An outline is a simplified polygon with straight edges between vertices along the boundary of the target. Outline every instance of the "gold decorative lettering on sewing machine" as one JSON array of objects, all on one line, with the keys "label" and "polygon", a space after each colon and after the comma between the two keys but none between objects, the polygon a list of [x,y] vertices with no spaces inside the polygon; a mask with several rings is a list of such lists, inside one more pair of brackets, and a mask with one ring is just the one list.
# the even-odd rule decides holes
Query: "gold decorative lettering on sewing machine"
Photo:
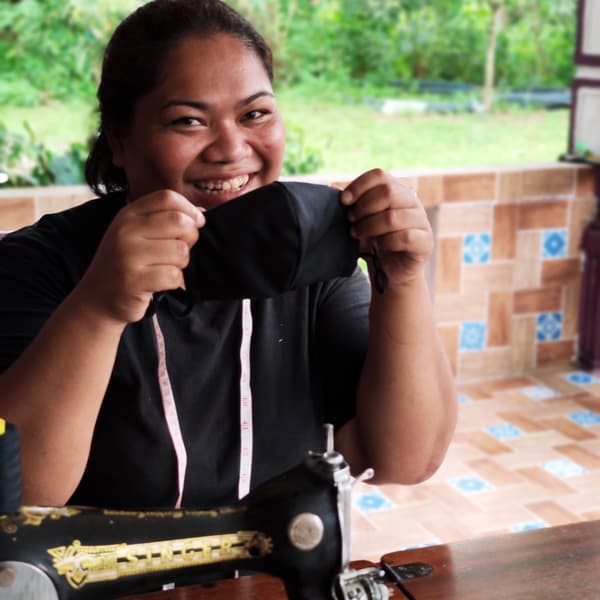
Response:
[{"label": "gold decorative lettering on sewing machine", "polygon": [[9,534],[14,534],[20,526],[30,526],[39,527],[47,519],[57,520],[63,518],[68,518],[79,514],[81,510],[71,507],[22,507],[18,513],[14,515],[7,515],[0,519],[0,528],[5,532]]},{"label": "gold decorative lettering on sewing machine", "polygon": [[133,544],[126,543],[98,546],[86,546],[76,539],[71,545],[47,549],[52,559],[52,563],[58,574],[65,577],[69,585],[74,589],[80,589],[85,585],[110,581],[125,577],[219,563],[227,561],[262,558],[272,552],[272,540],[262,532],[254,531],[239,531],[234,533]]}]

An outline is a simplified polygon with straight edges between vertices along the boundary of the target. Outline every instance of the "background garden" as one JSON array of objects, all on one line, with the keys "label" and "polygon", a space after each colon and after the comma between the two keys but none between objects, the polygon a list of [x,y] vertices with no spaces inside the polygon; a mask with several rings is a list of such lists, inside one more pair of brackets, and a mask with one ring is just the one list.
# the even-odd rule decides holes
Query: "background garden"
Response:
[{"label": "background garden", "polygon": [[[288,130],[286,174],[317,172],[351,173],[374,166],[395,169],[532,162],[554,160],[567,149],[569,88],[573,74],[576,0],[229,0],[231,4],[247,15],[272,44],[276,58],[276,87]],[[138,0],[0,0],[0,186],[80,182],[88,142],[96,129],[95,94],[102,49],[117,21],[142,2]]]}]

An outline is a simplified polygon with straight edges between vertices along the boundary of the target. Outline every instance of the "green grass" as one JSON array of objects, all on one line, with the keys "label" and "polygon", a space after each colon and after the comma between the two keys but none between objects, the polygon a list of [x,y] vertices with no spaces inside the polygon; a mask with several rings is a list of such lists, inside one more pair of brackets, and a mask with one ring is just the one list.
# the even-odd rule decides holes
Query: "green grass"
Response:
[{"label": "green grass", "polygon": [[[352,98],[314,92],[286,89],[279,92],[280,107],[289,127],[303,129],[307,150],[314,150],[322,157],[321,173],[354,173],[376,166],[393,170],[424,168],[513,164],[555,160],[567,147],[569,110],[516,110],[498,111],[488,114],[425,115],[421,114],[388,116]],[[28,108],[3,107],[0,119],[12,131],[23,131],[23,121],[29,121],[39,140],[55,151],[64,150],[72,141],[84,142],[94,129],[96,119],[92,108],[81,101]]]}]

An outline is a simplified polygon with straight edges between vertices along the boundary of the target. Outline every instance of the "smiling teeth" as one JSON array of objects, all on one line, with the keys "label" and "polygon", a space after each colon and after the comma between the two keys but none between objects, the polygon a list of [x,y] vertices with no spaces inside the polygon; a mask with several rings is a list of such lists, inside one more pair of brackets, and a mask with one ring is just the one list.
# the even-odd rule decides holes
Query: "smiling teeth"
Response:
[{"label": "smiling teeth", "polygon": [[237,192],[245,186],[249,180],[249,175],[243,175],[227,180],[219,180],[198,182],[197,186],[201,191],[217,193],[226,192]]}]

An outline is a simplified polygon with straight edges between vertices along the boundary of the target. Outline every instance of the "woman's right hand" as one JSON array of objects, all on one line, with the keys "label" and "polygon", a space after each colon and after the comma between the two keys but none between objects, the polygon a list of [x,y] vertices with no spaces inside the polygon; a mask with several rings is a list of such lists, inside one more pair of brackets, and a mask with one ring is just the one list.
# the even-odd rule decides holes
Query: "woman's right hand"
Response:
[{"label": "woman's right hand", "polygon": [[180,194],[171,190],[159,190],[137,199],[120,210],[108,228],[84,276],[76,288],[76,293],[86,305],[100,316],[123,325],[140,320],[144,315],[154,292],[175,289],[184,285],[183,270],[189,263],[189,251],[199,238],[199,230],[205,223],[203,212]]}]

